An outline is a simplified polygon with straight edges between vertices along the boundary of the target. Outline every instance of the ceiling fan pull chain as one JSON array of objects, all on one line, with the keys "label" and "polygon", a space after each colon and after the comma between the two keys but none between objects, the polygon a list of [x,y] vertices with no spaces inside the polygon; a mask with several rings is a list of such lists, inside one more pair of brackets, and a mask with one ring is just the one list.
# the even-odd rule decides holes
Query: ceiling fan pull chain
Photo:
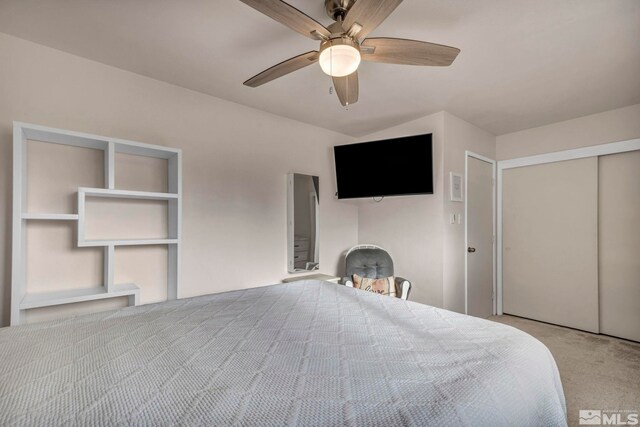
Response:
[{"label": "ceiling fan pull chain", "polygon": [[[329,89],[329,94],[332,95],[333,95],[334,88],[333,83],[333,79],[334,78],[330,77],[331,85]],[[330,50],[330,68],[332,74],[333,66],[333,54]]]},{"label": "ceiling fan pull chain", "polygon": [[[347,77],[345,81],[346,85],[346,93],[349,94],[349,78]],[[345,110],[348,111],[349,103],[348,96],[347,94],[347,98],[348,98],[345,104]]]}]

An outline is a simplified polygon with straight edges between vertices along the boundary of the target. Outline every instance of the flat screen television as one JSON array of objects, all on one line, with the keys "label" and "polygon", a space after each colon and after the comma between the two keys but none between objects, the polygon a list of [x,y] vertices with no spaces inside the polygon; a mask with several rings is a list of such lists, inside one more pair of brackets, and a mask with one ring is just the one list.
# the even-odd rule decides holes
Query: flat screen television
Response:
[{"label": "flat screen television", "polygon": [[336,170],[337,194],[339,199],[428,194],[433,194],[432,134],[426,134],[392,139],[344,145],[334,146],[334,154]]}]

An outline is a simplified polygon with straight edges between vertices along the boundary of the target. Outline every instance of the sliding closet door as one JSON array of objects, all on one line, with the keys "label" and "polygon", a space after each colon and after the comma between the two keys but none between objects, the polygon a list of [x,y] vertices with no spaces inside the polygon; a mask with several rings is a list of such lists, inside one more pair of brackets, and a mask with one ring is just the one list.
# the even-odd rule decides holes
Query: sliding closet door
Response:
[{"label": "sliding closet door", "polygon": [[503,174],[503,309],[505,313],[598,333],[598,158],[581,159],[505,170]]},{"label": "sliding closet door", "polygon": [[600,332],[640,342],[640,151],[631,152],[599,157],[599,172],[600,177],[599,198],[600,295]]}]

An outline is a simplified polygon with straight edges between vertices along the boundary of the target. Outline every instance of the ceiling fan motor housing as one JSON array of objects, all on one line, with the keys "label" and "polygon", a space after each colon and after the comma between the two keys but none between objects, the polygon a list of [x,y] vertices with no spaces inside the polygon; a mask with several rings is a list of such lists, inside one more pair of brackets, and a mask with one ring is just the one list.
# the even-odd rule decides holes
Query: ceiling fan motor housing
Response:
[{"label": "ceiling fan motor housing", "polygon": [[329,17],[335,21],[342,20],[347,13],[354,4],[356,0],[325,0],[325,6],[326,12]]},{"label": "ceiling fan motor housing", "polygon": [[320,51],[320,55],[326,48],[333,47],[341,45],[350,46],[360,52],[360,46],[358,42],[352,38],[346,35],[339,35],[341,36],[331,38],[325,41],[321,42]]}]

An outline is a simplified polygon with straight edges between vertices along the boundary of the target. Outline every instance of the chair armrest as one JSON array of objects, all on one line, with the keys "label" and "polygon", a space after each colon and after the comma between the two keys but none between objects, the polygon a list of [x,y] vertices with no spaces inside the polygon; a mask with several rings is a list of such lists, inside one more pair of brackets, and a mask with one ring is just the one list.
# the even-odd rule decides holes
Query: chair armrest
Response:
[{"label": "chair armrest", "polygon": [[404,300],[407,300],[412,286],[411,284],[412,283],[407,280],[401,277],[396,277],[395,279],[396,291],[398,297]]},{"label": "chair armrest", "polygon": [[343,277],[340,283],[348,287],[353,287],[353,283],[351,278],[349,277]]}]

